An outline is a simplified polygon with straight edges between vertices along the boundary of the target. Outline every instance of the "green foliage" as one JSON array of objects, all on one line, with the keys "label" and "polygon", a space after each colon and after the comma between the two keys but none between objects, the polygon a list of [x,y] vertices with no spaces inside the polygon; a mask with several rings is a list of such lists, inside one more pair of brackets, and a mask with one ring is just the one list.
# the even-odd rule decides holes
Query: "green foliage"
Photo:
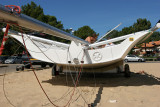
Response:
[{"label": "green foliage", "polygon": [[[30,3],[32,4],[29,4],[22,6],[22,13],[34,18],[45,23],[46,23],[59,29],[64,30],[63,23],[62,25],[61,21],[57,21],[57,18],[55,16],[45,15],[44,14],[43,9],[39,6],[38,6],[33,2]],[[49,39],[58,41],[68,43],[68,41],[60,38],[55,37],[50,35],[45,35],[47,36],[41,36],[41,37]]]},{"label": "green foliage", "polygon": [[36,19],[40,16],[39,15],[43,14],[43,9],[39,6],[38,6],[32,1],[31,0],[31,4],[28,4],[21,7],[22,9],[22,13],[28,15],[26,16],[30,16]]},{"label": "green foliage", "polygon": [[[88,26],[84,26],[78,29],[78,30],[74,32],[74,35],[79,37],[83,39],[86,39],[86,37],[91,36],[96,33],[95,31]],[[97,35],[98,35],[98,34],[97,33]]]},{"label": "green foliage", "polygon": [[[37,5],[33,2],[32,2],[29,4],[25,5],[21,7],[22,11],[22,13],[34,18],[50,25],[67,32],[70,33],[71,33],[71,30],[69,29],[64,29],[63,24],[62,25],[61,21],[57,21],[57,18],[55,16],[45,15],[43,11],[43,7],[42,9],[40,5],[39,6]],[[107,37],[113,38],[128,34],[151,28],[151,22],[146,19],[138,18],[136,24],[135,22],[132,26],[126,27],[125,27],[120,31],[115,30],[108,35]],[[78,30],[74,32],[74,35],[79,37],[83,39],[84,39],[89,36],[92,36],[92,34],[96,33],[95,31],[88,26],[84,26],[78,29]],[[5,50],[4,50],[3,54],[10,55],[14,54],[17,49],[20,46],[14,42],[10,39],[9,38],[5,46]],[[147,42],[160,40],[160,32],[154,32],[152,37],[151,35],[151,37],[147,39]],[[59,37],[54,37],[50,35],[45,35],[47,36],[40,36],[49,39],[58,41],[62,42],[69,43],[70,41],[63,39],[57,38]],[[0,45],[1,45],[3,37],[3,32],[0,32]],[[25,49],[21,47],[16,53],[20,53]],[[1,23],[0,24],[0,28],[1,28],[6,24]],[[11,27],[11,29],[17,30],[17,28],[15,27]],[[99,35],[98,33],[97,35]]]},{"label": "green foliage", "polygon": [[44,14],[43,10],[40,5],[38,6],[32,1],[31,0],[31,4],[28,4],[21,7],[22,9],[22,13],[27,15],[28,16],[32,17],[45,23],[50,24],[50,25],[62,30],[63,30],[63,24],[61,24],[61,21],[57,21],[57,18],[55,16],[45,15]]},{"label": "green foliage", "polygon": [[20,44],[17,40],[15,43],[15,39],[13,42],[13,39],[9,38],[6,43],[4,48],[3,55],[10,55],[19,54],[23,52],[24,50],[23,46],[21,45],[21,46],[17,44],[17,41],[20,45],[21,43]]},{"label": "green foliage", "polygon": [[149,29],[151,28],[151,22],[149,21],[146,20],[148,19],[143,19],[139,18],[138,20],[137,18],[137,22],[133,24],[134,31],[136,32]]},{"label": "green foliage", "polygon": [[105,37],[106,39],[115,38],[119,36],[119,32],[116,30],[114,30]]},{"label": "green foliage", "polygon": [[116,37],[125,35],[133,33],[144,30],[146,30],[151,28],[151,22],[146,19],[144,19],[140,18],[136,20],[138,21],[131,26],[127,27],[125,27],[120,31],[115,30],[111,33],[109,35],[110,38],[115,38]]},{"label": "green foliage", "polygon": [[148,43],[152,41],[159,41],[160,39],[160,32],[155,32],[151,35],[153,36],[151,36],[144,42]]},{"label": "green foliage", "polygon": [[[43,8],[41,8],[40,4],[39,6],[37,5],[33,2],[32,2],[29,4],[25,5],[21,7],[22,11],[22,13],[28,16],[32,17],[45,23],[51,24],[50,25],[62,30],[64,30],[63,28],[63,24],[61,24],[61,21],[57,21],[57,18],[55,16],[45,15],[44,16]],[[8,39],[6,43],[5,48],[3,52],[3,54],[10,55],[14,54],[15,50],[20,46],[16,43],[12,41],[14,40]],[[64,42],[68,43],[67,42],[69,41],[55,37],[48,35],[44,36],[40,36],[48,39]],[[0,46],[3,38],[3,32],[0,32]],[[21,48],[15,53],[23,53],[21,52],[25,49]],[[19,31],[19,28],[14,27],[10,27],[10,29],[16,30]],[[27,30],[27,32],[30,30],[22,29],[26,32]],[[0,24],[0,28],[2,28],[1,26],[5,24]]]},{"label": "green foliage", "polygon": [[134,26],[128,26],[130,27],[125,27],[120,31],[118,35],[121,36],[135,32],[134,28],[132,27]]}]

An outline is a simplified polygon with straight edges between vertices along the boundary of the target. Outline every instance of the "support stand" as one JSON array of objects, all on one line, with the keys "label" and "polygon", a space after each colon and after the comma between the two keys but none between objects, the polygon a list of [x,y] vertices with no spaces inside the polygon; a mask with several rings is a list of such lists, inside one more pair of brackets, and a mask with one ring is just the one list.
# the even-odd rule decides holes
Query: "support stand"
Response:
[{"label": "support stand", "polygon": [[0,49],[0,56],[3,52],[4,48],[6,42],[8,38],[8,30],[10,26],[11,25],[7,24],[5,33],[4,34],[4,35]]}]

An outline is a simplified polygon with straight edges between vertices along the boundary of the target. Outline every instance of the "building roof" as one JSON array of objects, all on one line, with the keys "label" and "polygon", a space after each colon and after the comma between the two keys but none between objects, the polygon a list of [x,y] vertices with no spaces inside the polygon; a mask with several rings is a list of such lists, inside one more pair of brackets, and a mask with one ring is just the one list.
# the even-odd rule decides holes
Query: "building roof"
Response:
[{"label": "building roof", "polygon": [[160,43],[160,39],[159,41],[154,41],[155,45],[158,45],[159,47]]},{"label": "building roof", "polygon": [[[159,41],[155,41],[147,43],[146,42],[146,47],[149,48],[156,46],[160,46],[160,39]],[[141,48],[144,48],[145,47],[145,43],[144,42],[141,46]]]},{"label": "building roof", "polygon": [[141,47],[142,48],[147,47],[149,47],[147,48],[153,47],[155,46],[151,43],[146,43],[146,45],[145,47],[145,43],[143,43]]}]

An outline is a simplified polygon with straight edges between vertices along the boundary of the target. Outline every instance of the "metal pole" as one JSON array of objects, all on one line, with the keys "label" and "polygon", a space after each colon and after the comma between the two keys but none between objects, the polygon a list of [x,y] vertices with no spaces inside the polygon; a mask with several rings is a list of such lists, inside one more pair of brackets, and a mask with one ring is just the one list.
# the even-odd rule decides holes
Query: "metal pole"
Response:
[{"label": "metal pole", "polygon": [[94,43],[97,43],[98,42],[110,33],[122,24],[121,22],[119,25],[118,25],[114,28],[108,32],[98,40]]},{"label": "metal pole", "polygon": [[4,34],[3,38],[0,49],[0,56],[3,52],[4,48],[6,42],[8,38],[8,30],[10,26],[11,25],[7,24],[5,33]]}]

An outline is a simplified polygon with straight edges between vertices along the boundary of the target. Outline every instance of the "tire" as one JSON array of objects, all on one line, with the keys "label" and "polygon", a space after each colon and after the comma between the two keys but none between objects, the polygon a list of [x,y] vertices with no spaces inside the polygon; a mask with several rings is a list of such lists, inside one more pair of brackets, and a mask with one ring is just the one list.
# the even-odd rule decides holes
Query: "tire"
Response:
[{"label": "tire", "polygon": [[53,64],[49,64],[49,67],[53,67]]},{"label": "tire", "polygon": [[46,67],[46,65],[47,64],[43,63],[41,65],[42,68]]},{"label": "tire", "polygon": [[24,66],[23,67],[22,65],[21,70],[24,71]]},{"label": "tire", "polygon": [[25,68],[30,69],[30,67],[31,67],[29,63],[25,65]]},{"label": "tire", "polygon": [[19,71],[19,66],[17,66],[16,69],[16,71]]},{"label": "tire", "polygon": [[128,60],[126,59],[123,61],[128,62]]},{"label": "tire", "polygon": [[125,75],[123,76],[127,77],[130,77],[131,75],[130,69],[128,64],[125,64],[124,67],[124,71]]},{"label": "tire", "polygon": [[142,62],[141,58],[140,60],[139,58],[138,62]]}]

